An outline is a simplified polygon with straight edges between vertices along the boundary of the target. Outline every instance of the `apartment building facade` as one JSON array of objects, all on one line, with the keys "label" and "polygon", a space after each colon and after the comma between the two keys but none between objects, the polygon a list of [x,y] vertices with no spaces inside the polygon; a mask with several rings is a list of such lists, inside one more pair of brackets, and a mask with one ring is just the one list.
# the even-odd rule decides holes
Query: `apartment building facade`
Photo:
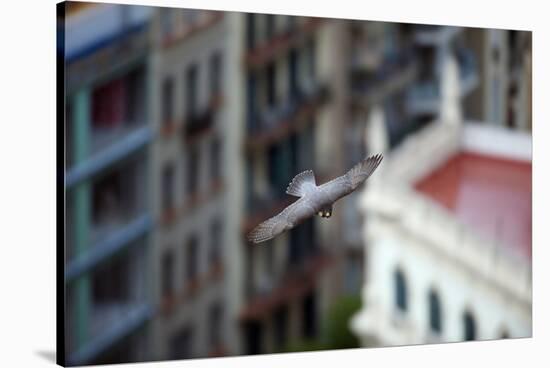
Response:
[{"label": "apartment building facade", "polygon": [[226,79],[228,74],[229,13],[190,9],[157,8],[153,17],[151,37],[155,46],[152,54],[154,119],[157,136],[153,149],[154,171],[153,175],[154,216],[158,221],[154,236],[155,245],[153,255],[155,262],[152,274],[157,276],[155,283],[155,297],[160,309],[155,318],[154,345],[155,359],[178,359],[237,354],[230,298],[234,298],[234,290],[229,283],[235,267],[229,263],[231,248],[228,241],[232,230],[227,221],[233,215],[228,204],[228,178],[231,174],[229,131],[234,124],[228,120],[230,107],[226,98],[231,93]]},{"label": "apartment building facade", "polygon": [[66,68],[65,175],[66,230],[65,273],[66,299],[66,340],[67,364],[74,365],[122,361],[139,361],[145,359],[148,350],[147,331],[154,308],[144,270],[148,267],[153,221],[151,214],[147,180],[149,169],[150,145],[153,138],[148,113],[147,85],[149,72],[148,53],[147,8],[100,4],[83,6],[67,2],[63,27],[65,32],[64,59]]}]

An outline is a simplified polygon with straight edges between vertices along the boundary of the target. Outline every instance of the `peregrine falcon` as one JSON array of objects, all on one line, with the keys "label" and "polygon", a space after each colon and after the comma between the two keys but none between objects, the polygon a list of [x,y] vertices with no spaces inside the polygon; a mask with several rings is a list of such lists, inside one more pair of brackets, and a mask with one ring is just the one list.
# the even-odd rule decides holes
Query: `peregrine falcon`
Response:
[{"label": "peregrine falcon", "polygon": [[287,187],[286,193],[300,198],[277,215],[261,223],[249,233],[248,240],[255,243],[263,242],[273,238],[287,230],[291,229],[315,214],[324,218],[330,218],[332,214],[332,207],[334,202],[352,192],[371,175],[383,159],[382,154],[376,154],[368,157],[353,167],[345,174],[319,186],[316,185],[314,174],[312,170],[308,170],[296,175]]}]

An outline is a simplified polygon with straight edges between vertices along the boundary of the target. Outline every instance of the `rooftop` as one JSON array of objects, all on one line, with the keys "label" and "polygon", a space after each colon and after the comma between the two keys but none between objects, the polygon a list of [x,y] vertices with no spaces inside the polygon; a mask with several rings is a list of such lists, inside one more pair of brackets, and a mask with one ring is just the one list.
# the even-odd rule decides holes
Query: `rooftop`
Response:
[{"label": "rooftop", "polygon": [[418,191],[432,198],[456,215],[459,220],[479,231],[480,235],[503,246],[514,248],[523,256],[531,260],[531,251],[532,201],[531,197],[532,175],[531,162],[499,157],[487,154],[469,152],[462,150],[453,156],[437,169],[415,183],[415,187]]}]

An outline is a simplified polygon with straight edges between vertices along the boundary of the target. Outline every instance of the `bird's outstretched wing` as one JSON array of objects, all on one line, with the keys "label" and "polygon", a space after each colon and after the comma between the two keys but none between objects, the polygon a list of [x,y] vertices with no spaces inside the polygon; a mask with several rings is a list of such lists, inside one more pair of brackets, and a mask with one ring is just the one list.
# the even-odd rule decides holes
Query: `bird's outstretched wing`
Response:
[{"label": "bird's outstretched wing", "polygon": [[301,198],[287,207],[277,215],[261,223],[252,230],[248,235],[248,240],[255,243],[259,243],[269,240],[286,231],[291,229],[308,218],[314,215],[315,211],[308,202],[308,198]]},{"label": "bird's outstretched wing", "polygon": [[371,175],[381,162],[384,157],[380,154],[373,155],[366,158],[352,168],[345,174],[330,181],[320,186],[319,189],[323,191],[330,201],[333,202],[351,193],[352,192]]}]

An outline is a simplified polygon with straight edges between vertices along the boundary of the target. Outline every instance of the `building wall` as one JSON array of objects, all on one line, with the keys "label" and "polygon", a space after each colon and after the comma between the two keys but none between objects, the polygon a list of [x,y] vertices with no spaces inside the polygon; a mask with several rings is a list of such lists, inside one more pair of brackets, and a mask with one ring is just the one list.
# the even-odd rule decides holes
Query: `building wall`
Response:
[{"label": "building wall", "polygon": [[[232,338],[235,334],[235,326],[231,326],[233,290],[229,285],[235,283],[230,273],[236,270],[231,262],[232,240],[231,212],[227,193],[231,192],[233,175],[230,170],[236,165],[230,161],[233,144],[229,133],[234,126],[231,122],[232,110],[230,75],[231,56],[230,51],[231,33],[226,31],[231,27],[230,18],[226,16],[170,43],[163,43],[161,10],[157,9],[153,38],[157,38],[155,53],[155,126],[158,136],[154,146],[154,172],[155,213],[158,223],[155,233],[155,297],[161,309],[155,320],[155,356],[159,359],[169,359],[181,353],[183,357],[203,357],[214,354],[234,354],[236,348]],[[184,131],[190,125],[187,87],[189,65],[197,66],[196,102],[199,113],[209,108],[210,98],[211,58],[216,52],[221,54],[221,100],[220,105],[210,108],[213,114],[211,129],[184,137]],[[173,297],[168,299],[162,293],[163,281],[162,277],[163,259],[167,255],[173,258]],[[167,189],[163,185],[163,171],[170,164],[174,171],[172,210],[167,212],[163,207],[163,196]],[[172,80],[173,119],[169,122],[165,121],[163,85],[168,77]],[[216,333],[219,337],[219,344],[212,346],[212,331],[210,309],[216,304],[221,306],[221,318]],[[187,276],[191,253],[189,240],[193,237],[197,240],[197,261],[192,263],[197,268],[195,280],[190,281]],[[212,146],[214,139],[221,143],[219,159],[220,181],[212,177]],[[221,264],[212,264],[208,257],[212,247],[217,245],[221,252]],[[189,163],[192,146],[198,153],[197,171],[191,173]],[[189,327],[191,331],[190,346],[188,350],[178,341]],[[188,187],[190,174],[197,177],[197,191],[190,194]],[[222,230],[218,237],[219,244],[215,244],[213,225],[217,220]]]},{"label": "building wall", "polygon": [[[412,239],[399,229],[390,225],[371,243],[368,267],[369,277],[368,303],[380,321],[370,331],[380,337],[382,345],[397,345],[436,342],[449,342],[464,341],[463,313],[470,311],[474,317],[477,331],[476,338],[481,340],[501,338],[505,332],[510,337],[531,337],[531,316],[530,305],[499,289],[494,284],[466,266],[450,259],[447,255],[435,251],[419,239]],[[439,336],[430,330],[428,296],[431,289],[438,293],[441,302],[442,332]],[[408,303],[407,311],[403,313],[396,308],[395,295],[394,271],[401,269],[405,277]]]}]

